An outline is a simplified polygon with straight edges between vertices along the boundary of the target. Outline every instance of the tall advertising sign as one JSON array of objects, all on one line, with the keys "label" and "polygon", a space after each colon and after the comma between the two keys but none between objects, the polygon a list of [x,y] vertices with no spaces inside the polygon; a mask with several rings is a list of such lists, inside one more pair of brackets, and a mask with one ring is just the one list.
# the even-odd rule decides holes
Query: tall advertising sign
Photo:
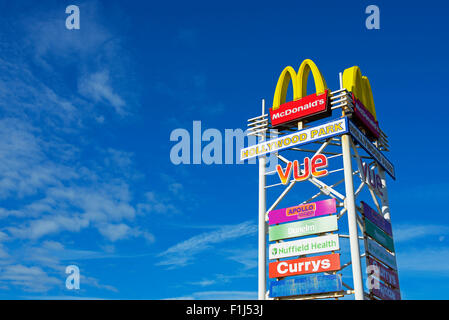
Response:
[{"label": "tall advertising sign", "polygon": [[[258,143],[240,149],[240,161],[259,158],[259,298],[290,299],[333,298],[353,294],[355,299],[400,299],[400,292],[385,173],[396,180],[394,164],[383,154],[389,149],[387,137],[379,125],[370,82],[357,65],[346,69],[339,75],[340,87],[333,92],[327,85],[321,72],[312,60],[306,59],[301,63],[297,72],[289,65],[281,73],[277,81],[272,104],[267,115],[263,101],[261,116],[249,119],[250,134],[261,137]],[[377,285],[365,292],[361,262],[362,258],[366,259],[366,265],[376,272],[364,275],[376,279]],[[266,154],[274,153],[282,162],[273,170],[266,172]],[[346,268],[352,271],[352,289],[346,290],[350,285],[343,284],[341,271]],[[272,205],[268,206],[266,193],[273,188],[281,189]],[[288,194],[295,194],[295,202],[290,201],[290,206],[278,206]],[[307,94],[307,83],[311,72],[314,80],[315,92]],[[308,186],[318,192],[305,192],[295,193],[296,186]],[[346,252],[339,253],[343,241],[349,241],[350,261]],[[339,224],[344,223],[343,215],[347,215],[347,225],[341,230],[349,230],[339,235]],[[360,256],[359,237],[364,239],[365,254]],[[361,193],[363,188],[369,189],[374,205],[366,198],[367,193]],[[354,190],[354,181],[359,176],[361,180],[358,189]],[[276,130],[276,137],[270,140],[271,130]],[[292,99],[286,99],[291,84]],[[268,179],[275,182],[269,186],[265,185]],[[353,162],[357,162],[358,170],[353,167]],[[311,198],[305,198],[305,194],[312,194]],[[270,282],[267,290],[267,277]]]}]

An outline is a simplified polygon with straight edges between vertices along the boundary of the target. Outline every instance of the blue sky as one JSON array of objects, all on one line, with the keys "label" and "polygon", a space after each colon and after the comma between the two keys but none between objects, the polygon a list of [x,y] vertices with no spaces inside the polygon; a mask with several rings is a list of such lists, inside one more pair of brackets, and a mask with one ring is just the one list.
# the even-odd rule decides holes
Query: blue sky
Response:
[{"label": "blue sky", "polygon": [[[338,88],[338,72],[357,64],[370,79],[380,127],[388,134],[391,147],[388,157],[396,166],[397,181],[388,180],[391,214],[396,245],[402,294],[404,299],[449,299],[449,220],[446,213],[449,194],[446,141],[448,109],[444,96],[448,86],[447,6],[445,2],[428,1],[418,6],[412,2],[394,1],[307,2],[303,1],[150,2],[100,1],[76,2],[46,1],[0,1],[0,298],[167,299],[257,299],[257,165],[174,165],[170,160],[170,132],[179,127],[192,132],[192,121],[200,120],[203,128],[230,129],[245,128],[247,119],[259,114],[262,97],[270,104],[278,76],[286,64],[298,68],[302,60],[309,58],[315,61],[332,89]],[[82,289],[73,291],[65,288],[65,267],[71,263],[80,267]],[[71,4],[80,6],[80,30],[65,29],[65,7]],[[380,30],[366,30],[365,7],[375,3],[380,9]]]}]

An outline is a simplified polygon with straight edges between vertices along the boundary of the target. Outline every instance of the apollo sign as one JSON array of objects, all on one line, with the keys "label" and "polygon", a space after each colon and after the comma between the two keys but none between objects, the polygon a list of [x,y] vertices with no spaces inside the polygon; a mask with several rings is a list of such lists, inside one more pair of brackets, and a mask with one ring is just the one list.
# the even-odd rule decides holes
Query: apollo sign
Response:
[{"label": "apollo sign", "polygon": [[336,212],[336,201],[333,197],[332,199],[328,199],[309,203],[291,207],[273,210],[268,213],[269,220],[269,224],[272,225],[281,223],[294,221],[321,216],[324,215],[332,214]]}]

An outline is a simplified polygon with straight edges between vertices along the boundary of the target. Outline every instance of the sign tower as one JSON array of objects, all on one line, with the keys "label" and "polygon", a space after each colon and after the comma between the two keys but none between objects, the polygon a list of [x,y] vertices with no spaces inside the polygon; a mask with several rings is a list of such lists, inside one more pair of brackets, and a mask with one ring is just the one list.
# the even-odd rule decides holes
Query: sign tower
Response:
[{"label": "sign tower", "polygon": [[[272,106],[267,113],[262,99],[262,114],[248,120],[249,134],[260,137],[258,143],[242,149],[240,155],[241,161],[256,157],[259,161],[259,284],[258,299],[305,299],[340,298],[352,295],[356,300],[371,299],[400,299],[400,293],[387,186],[387,176],[395,180],[395,168],[384,153],[389,151],[387,135],[380,129],[369,80],[356,65],[339,73],[339,89],[332,91],[328,88],[323,75],[312,60],[306,59],[301,64],[297,73],[290,65],[283,70],[276,85]],[[275,154],[278,163],[275,170],[267,171],[267,155],[271,153]],[[310,72],[314,79],[316,93],[307,94],[307,85]],[[287,101],[287,95],[290,84],[294,99]],[[348,276],[352,281],[343,280],[343,275]]]}]

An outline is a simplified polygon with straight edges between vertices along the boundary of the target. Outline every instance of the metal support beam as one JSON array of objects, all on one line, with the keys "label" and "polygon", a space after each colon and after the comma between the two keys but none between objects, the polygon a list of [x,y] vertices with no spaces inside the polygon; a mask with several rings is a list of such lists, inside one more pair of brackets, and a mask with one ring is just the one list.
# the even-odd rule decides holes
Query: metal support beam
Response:
[{"label": "metal support beam", "polygon": [[349,234],[350,236],[350,247],[351,257],[355,300],[364,300],[363,289],[363,281],[360,256],[360,252],[358,236],[356,212],[354,192],[351,150],[350,141],[351,137],[347,134],[342,135],[342,147],[344,171],[345,183],[345,189],[346,195],[345,202],[347,210]]}]

